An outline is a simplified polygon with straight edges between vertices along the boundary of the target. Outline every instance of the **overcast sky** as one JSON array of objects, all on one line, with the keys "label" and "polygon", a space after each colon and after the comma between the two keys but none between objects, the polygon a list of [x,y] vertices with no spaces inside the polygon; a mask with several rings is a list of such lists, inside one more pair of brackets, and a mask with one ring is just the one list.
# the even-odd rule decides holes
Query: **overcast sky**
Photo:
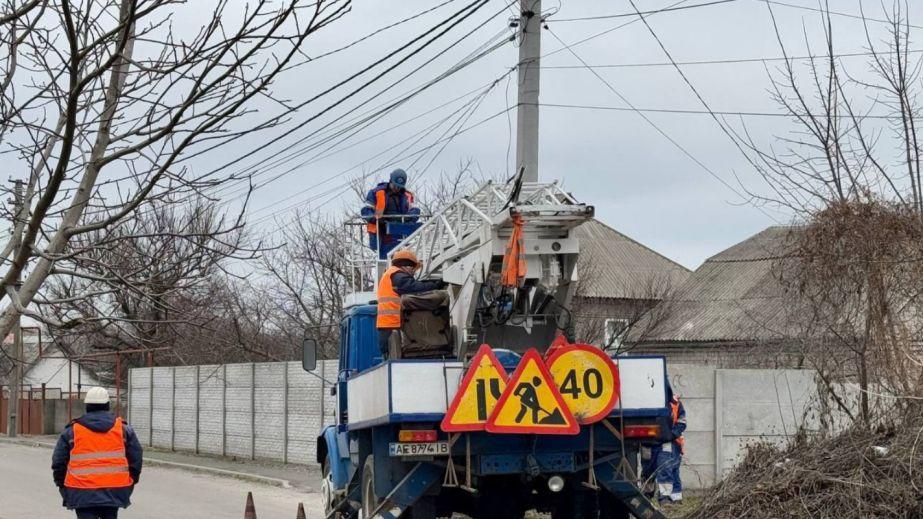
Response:
[{"label": "overcast sky", "polygon": [[[630,111],[547,107],[541,108],[540,177],[544,180],[558,179],[581,200],[596,206],[598,219],[693,270],[708,257],[772,224],[790,221],[791,215],[747,203],[739,194],[766,191],[763,184],[714,121],[702,114],[649,113],[648,118],[733,188],[723,185],[638,115]],[[394,166],[406,167],[416,188],[470,159],[488,174],[507,174],[514,156],[515,111],[475,125],[515,104],[516,75],[502,80],[486,94],[471,117],[457,123],[468,130],[445,144],[437,143],[464,113],[452,114],[516,64],[518,49],[511,43],[435,86],[334,150],[328,157],[295,167],[311,154],[260,175],[263,179],[292,170],[256,193],[251,208],[253,224],[272,231],[297,208],[336,210],[355,201],[342,185],[350,175],[383,179]],[[766,4],[758,0],[739,1],[658,14],[648,20],[676,61],[730,60],[781,56]],[[571,19],[633,12],[629,1],[545,0],[549,31],[543,31],[542,104],[627,107],[610,89],[557,41],[572,44],[630,22],[632,18],[565,21]],[[668,66],[606,67],[596,66],[665,62],[665,55],[642,23],[633,23],[571,47],[635,107],[649,109],[703,109],[674,68]],[[391,29],[350,49],[290,72],[275,88],[282,96],[300,100],[329,86],[430,27],[465,4],[456,0],[428,15]],[[776,65],[757,62],[683,66],[686,73],[715,111],[780,113],[768,94],[768,74]],[[508,35],[509,12],[488,20],[505,5],[496,0],[445,39],[448,44],[479,25],[485,25],[441,57],[431,58],[446,46],[441,42],[387,78],[398,78],[423,62],[433,61],[389,92],[374,98],[364,111],[431,79],[494,38]],[[346,18],[309,40],[305,53],[315,56],[440,3],[417,0],[356,2]],[[818,13],[779,4],[773,6],[791,54],[806,54],[806,40],[820,50],[821,26]],[[278,157],[304,140],[301,136],[335,123],[347,111],[346,107],[279,141],[263,135],[261,158]],[[833,16],[839,53],[864,52],[866,45],[860,21],[843,16]],[[743,120],[758,139],[768,145],[792,127],[785,118],[748,117]],[[431,110],[471,90],[477,92],[415,120],[371,138],[375,134]],[[857,1],[835,1],[831,7],[845,13],[859,13]],[[326,105],[319,102],[294,115],[294,122],[300,122]],[[641,9],[651,10],[675,3],[635,0]],[[844,58],[859,75],[865,70],[864,58]],[[419,131],[447,117],[447,124],[415,138]],[[869,2],[870,14],[881,16],[878,2]],[[816,8],[817,2],[790,0],[799,5]],[[409,145],[405,159],[397,152]]]},{"label": "overcast sky", "polygon": [[[545,0],[543,7],[549,30],[543,31],[542,104],[541,114],[540,179],[558,180],[579,199],[595,206],[598,219],[693,270],[710,256],[771,225],[791,221],[791,215],[748,203],[744,194],[766,192],[766,187],[711,117],[704,114],[650,112],[646,115],[667,137],[626,106],[613,89],[639,109],[700,111],[703,107],[673,67],[660,65],[668,59],[638,17],[609,17],[634,11],[629,0]],[[418,190],[468,161],[487,175],[504,177],[515,170],[515,110],[503,113],[516,104],[516,44],[505,44],[344,139],[317,146],[319,139],[361,114],[372,111],[446,72],[469,56],[511,36],[509,0],[490,0],[486,6],[432,45],[358,95],[298,130],[294,128],[342,97],[381,68],[305,106],[276,130],[253,135],[185,165],[204,172],[252,150],[256,153],[228,170],[254,173],[255,192],[249,207],[249,221],[258,237],[270,237],[299,210],[335,214],[348,208],[358,211],[357,200],[348,188],[349,179],[383,180],[395,166],[408,170],[412,188]],[[303,50],[308,56],[319,56],[428,9],[429,13],[381,32],[345,50],[289,70],[272,86],[276,95],[297,104],[334,85],[449,17],[471,0],[354,0],[351,13],[308,39]],[[648,21],[678,62],[772,58],[782,55],[764,0],[736,0],[648,16]],[[778,64],[758,62],[682,65],[684,72],[715,111],[781,113],[768,94],[769,76]],[[820,16],[813,0],[785,0],[772,6],[790,55],[821,51],[823,35]],[[759,144],[768,147],[794,127],[785,117],[748,116],[729,120],[739,130],[744,123]],[[867,46],[861,21],[847,16],[833,15],[838,54],[862,53]],[[175,30],[195,31],[202,22],[195,14],[206,12],[197,1],[176,6]],[[707,0],[634,0],[640,9],[650,11],[671,5],[694,6]],[[840,13],[858,14],[861,0],[834,0],[829,6]],[[249,120],[263,120],[280,112],[279,105],[263,101]],[[842,58],[856,78],[867,74],[866,57]],[[241,191],[224,187],[212,195],[232,205],[239,204]],[[883,18],[879,0],[862,0],[868,15]],[[923,8],[910,12],[912,24],[923,25]],[[107,167],[105,178],[121,177],[125,171]],[[883,24],[871,23],[876,39],[884,36]],[[583,66],[575,53],[608,83]]]}]

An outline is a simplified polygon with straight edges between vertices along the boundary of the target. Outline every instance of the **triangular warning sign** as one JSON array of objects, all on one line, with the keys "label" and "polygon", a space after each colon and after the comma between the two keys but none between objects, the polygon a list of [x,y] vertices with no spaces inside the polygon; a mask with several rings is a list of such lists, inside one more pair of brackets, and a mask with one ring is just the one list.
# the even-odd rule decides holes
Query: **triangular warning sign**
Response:
[{"label": "triangular warning sign", "polygon": [[483,431],[487,421],[507,385],[508,377],[506,372],[491,349],[487,344],[483,344],[476,353],[442,422],[441,427],[444,432]]},{"label": "triangular warning sign", "polygon": [[579,434],[579,425],[564,401],[539,353],[535,349],[531,349],[525,354],[503,393],[486,425],[486,431],[496,433],[509,433],[570,435]]}]

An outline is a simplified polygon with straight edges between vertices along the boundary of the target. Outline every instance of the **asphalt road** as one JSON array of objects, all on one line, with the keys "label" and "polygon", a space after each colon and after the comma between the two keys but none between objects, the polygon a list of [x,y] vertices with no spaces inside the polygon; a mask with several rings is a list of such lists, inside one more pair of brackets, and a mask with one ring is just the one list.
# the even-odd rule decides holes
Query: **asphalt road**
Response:
[{"label": "asphalt road", "polygon": [[[141,480],[132,498],[133,505],[120,513],[120,518],[229,518],[238,519],[243,517],[247,491],[253,491],[258,519],[294,519],[299,501],[304,503],[308,519],[319,519],[323,517],[320,496],[316,494],[307,494],[295,489],[286,489],[224,477],[220,477],[164,467],[149,467],[144,469]],[[23,445],[0,443],[0,519],[56,519],[73,518],[74,514],[61,507],[61,497],[52,482],[50,469],[51,449]]]}]

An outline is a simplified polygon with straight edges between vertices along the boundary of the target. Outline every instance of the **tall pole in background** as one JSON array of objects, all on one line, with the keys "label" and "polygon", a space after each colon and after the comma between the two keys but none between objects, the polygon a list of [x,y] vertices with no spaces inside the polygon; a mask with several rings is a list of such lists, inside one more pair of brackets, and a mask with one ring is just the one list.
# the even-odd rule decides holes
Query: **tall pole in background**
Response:
[{"label": "tall pole in background", "polygon": [[[18,421],[19,401],[21,395],[23,372],[21,316],[15,323],[12,331],[13,339],[12,351],[8,353],[13,365],[10,382],[7,423],[7,431],[8,437],[18,437]],[[22,180],[16,180],[14,186],[14,203],[12,229],[12,240],[13,244],[12,255],[16,256],[22,243],[22,236],[17,225],[24,220],[23,184]],[[20,285],[18,276],[14,284],[17,296]]]},{"label": "tall pole in background", "polygon": [[520,37],[518,75],[517,138],[516,171],[524,167],[524,182],[538,182],[539,110],[540,70],[542,13],[541,0],[520,0],[521,17],[519,23]]}]

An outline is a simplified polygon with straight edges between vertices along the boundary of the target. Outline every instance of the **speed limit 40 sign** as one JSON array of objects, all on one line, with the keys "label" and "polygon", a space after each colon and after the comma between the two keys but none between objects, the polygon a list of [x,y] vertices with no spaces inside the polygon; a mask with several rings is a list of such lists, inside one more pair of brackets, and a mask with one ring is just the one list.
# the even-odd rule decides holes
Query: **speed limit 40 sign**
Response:
[{"label": "speed limit 40 sign", "polygon": [[591,424],[604,419],[612,410],[618,402],[620,387],[618,370],[611,358],[598,348],[587,344],[570,344],[554,349],[552,354],[545,362],[566,404],[580,424]]}]

